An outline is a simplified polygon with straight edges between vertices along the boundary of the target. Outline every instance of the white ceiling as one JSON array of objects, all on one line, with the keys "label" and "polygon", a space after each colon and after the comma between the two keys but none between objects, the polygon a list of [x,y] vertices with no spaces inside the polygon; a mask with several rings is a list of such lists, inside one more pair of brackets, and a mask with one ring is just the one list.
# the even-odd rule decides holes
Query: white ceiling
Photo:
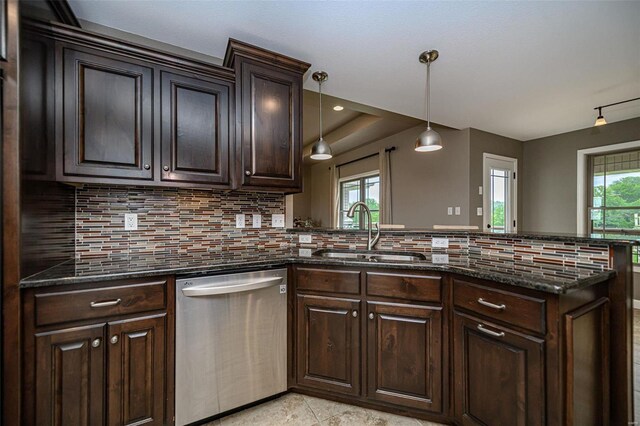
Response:
[{"label": "white ceiling", "polygon": [[[522,140],[526,140],[592,126],[595,116],[592,107],[640,96],[640,2],[494,2],[362,1],[329,2],[321,1],[264,1],[70,0],[70,5],[79,18],[218,57],[223,57],[228,37],[232,37],[310,62],[312,71],[322,69],[331,76],[322,90],[327,94],[413,117],[424,117],[425,66],[417,61],[419,53],[430,48],[439,49],[441,57],[432,65],[432,121],[455,128],[472,127]],[[605,110],[605,117],[611,122],[640,116],[639,102]],[[304,88],[318,90],[308,72]]]}]

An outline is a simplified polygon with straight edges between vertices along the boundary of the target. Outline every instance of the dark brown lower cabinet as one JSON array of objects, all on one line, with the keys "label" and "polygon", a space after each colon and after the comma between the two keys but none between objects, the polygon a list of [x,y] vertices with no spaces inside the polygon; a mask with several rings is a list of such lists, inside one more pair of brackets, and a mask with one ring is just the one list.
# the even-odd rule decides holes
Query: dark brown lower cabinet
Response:
[{"label": "dark brown lower cabinet", "polygon": [[162,425],[173,423],[173,341],[173,278],[156,278],[149,280],[142,279],[83,285],[54,287],[28,290],[24,295],[25,334],[24,407],[25,424],[44,425]]},{"label": "dark brown lower cabinet", "polygon": [[414,408],[438,412],[442,411],[442,392],[443,388],[442,375],[442,307],[433,307],[377,302],[368,302],[367,341],[368,379],[367,398]]},{"label": "dark brown lower cabinet", "polygon": [[462,420],[463,425],[495,425],[532,426],[545,424],[545,387],[544,340],[524,334],[456,312],[454,312],[454,343],[455,401],[456,417]]},{"label": "dark brown lower cabinet", "polygon": [[104,369],[106,324],[105,323],[35,334],[35,375],[37,381],[35,385],[35,413],[32,412],[38,425],[94,425],[103,423],[104,409],[104,387],[105,373]]},{"label": "dark brown lower cabinet", "polygon": [[360,304],[359,300],[308,295],[299,295],[297,299],[297,370],[298,384],[335,392],[354,395],[360,395],[360,320],[359,316]]},{"label": "dark brown lower cabinet", "polygon": [[109,335],[108,366],[108,425],[163,424],[165,377],[164,371],[165,361],[165,313],[155,317],[129,319],[110,323],[108,327]]}]

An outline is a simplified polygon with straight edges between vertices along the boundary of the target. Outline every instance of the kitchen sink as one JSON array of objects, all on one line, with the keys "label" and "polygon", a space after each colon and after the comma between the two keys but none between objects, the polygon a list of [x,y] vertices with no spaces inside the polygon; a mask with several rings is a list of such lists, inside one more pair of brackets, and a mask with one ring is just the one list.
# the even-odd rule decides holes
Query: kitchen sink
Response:
[{"label": "kitchen sink", "polygon": [[412,252],[387,252],[365,251],[347,251],[324,249],[313,253],[314,256],[329,258],[360,260],[375,262],[414,262],[427,260],[424,254]]}]

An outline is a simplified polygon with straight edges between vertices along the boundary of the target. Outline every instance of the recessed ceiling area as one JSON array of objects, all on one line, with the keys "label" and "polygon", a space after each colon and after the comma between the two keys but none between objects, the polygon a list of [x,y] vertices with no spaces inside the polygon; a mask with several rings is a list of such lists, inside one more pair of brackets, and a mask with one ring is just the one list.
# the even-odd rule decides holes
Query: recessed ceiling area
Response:
[{"label": "recessed ceiling area", "polygon": [[[640,2],[400,2],[180,1],[105,1],[71,0],[70,5],[79,18],[217,57],[223,57],[229,36],[313,63],[305,78],[305,88],[317,92],[317,84],[309,77],[314,70],[324,69],[332,77],[322,90],[328,95],[415,118],[424,118],[425,66],[417,61],[423,50],[437,48],[442,56],[432,65],[432,121],[453,128],[471,127],[521,140],[527,140],[592,126],[597,114],[593,107],[640,96]],[[640,116],[640,102],[607,109],[604,115],[609,123]]]}]

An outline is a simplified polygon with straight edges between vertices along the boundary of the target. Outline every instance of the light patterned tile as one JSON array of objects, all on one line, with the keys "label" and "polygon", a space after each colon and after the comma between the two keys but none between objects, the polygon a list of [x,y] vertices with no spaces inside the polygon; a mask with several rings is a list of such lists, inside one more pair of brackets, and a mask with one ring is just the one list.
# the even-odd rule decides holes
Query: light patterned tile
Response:
[{"label": "light patterned tile", "polygon": [[320,422],[322,426],[417,426],[417,420],[413,418],[396,415],[362,408],[353,406],[353,409]]},{"label": "light patterned tile", "polygon": [[361,410],[360,408],[350,405],[304,395],[304,398],[307,403],[318,419],[319,421],[323,421],[333,417],[346,414],[357,409]]},{"label": "light patterned tile", "polygon": [[273,401],[267,402],[258,406],[250,408],[220,419],[220,425],[225,426],[255,425],[268,426],[293,425],[298,426],[317,426],[318,422],[315,416],[301,395],[295,394],[288,394]]}]

